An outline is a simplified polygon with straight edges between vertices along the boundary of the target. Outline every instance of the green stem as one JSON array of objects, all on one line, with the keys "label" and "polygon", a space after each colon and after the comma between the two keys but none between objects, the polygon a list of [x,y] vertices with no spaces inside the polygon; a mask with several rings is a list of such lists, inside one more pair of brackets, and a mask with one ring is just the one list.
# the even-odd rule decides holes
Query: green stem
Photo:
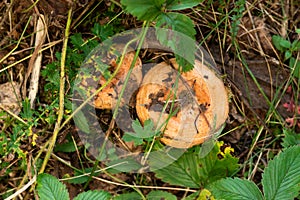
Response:
[{"label": "green stem", "polygon": [[44,159],[44,161],[40,170],[39,173],[43,173],[45,169],[51,154],[55,145],[58,133],[59,133],[61,124],[63,118],[64,110],[64,101],[65,89],[64,91],[65,85],[65,67],[66,55],[68,40],[70,31],[70,27],[72,19],[72,9],[71,7],[68,13],[68,18],[65,31],[65,36],[63,44],[61,59],[61,64],[60,81],[59,100],[59,108],[57,121],[54,130],[53,135],[49,144],[48,150]]}]

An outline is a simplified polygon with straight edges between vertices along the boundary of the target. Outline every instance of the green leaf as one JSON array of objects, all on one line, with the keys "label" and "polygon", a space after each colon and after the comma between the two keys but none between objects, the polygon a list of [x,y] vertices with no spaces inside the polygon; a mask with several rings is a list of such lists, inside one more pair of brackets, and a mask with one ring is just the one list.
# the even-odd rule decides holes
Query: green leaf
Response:
[{"label": "green leaf", "polygon": [[73,44],[75,48],[80,49],[82,49],[82,45],[84,44],[84,41],[81,34],[79,33],[75,33],[74,35],[70,36],[70,40],[71,44]]},{"label": "green leaf", "polygon": [[169,10],[181,10],[194,7],[203,2],[203,0],[167,0],[167,4],[166,8]]},{"label": "green leaf", "polygon": [[172,29],[172,30],[180,32],[188,36],[193,39],[195,38],[195,36],[196,32],[194,28],[194,24],[192,20],[187,16],[180,13],[170,12],[168,13],[163,13],[158,16],[156,26],[157,28],[161,28]]},{"label": "green leaf", "polygon": [[31,120],[33,117],[34,112],[33,111],[30,106],[30,102],[28,98],[26,98],[22,103],[23,110],[20,115],[23,117],[21,118],[24,118],[28,120]]},{"label": "green leaf", "polygon": [[131,142],[133,141],[135,146],[137,146],[143,144],[143,140],[142,138],[138,138],[129,134],[127,132],[123,135],[122,139],[126,142]]},{"label": "green leaf", "polygon": [[[73,119],[77,127],[82,131],[88,134],[90,133],[90,129],[88,121],[82,111],[81,110],[79,111],[74,115]],[[75,107],[74,110],[76,109]]]},{"label": "green leaf", "polygon": [[292,52],[288,50],[287,50],[284,55],[284,60],[288,60],[292,55]]},{"label": "green leaf", "polygon": [[239,29],[239,25],[243,16],[243,11],[244,13],[246,3],[245,0],[236,0],[238,1],[234,1],[233,12],[234,13],[231,18],[232,22],[230,31],[233,38],[232,42],[234,43],[236,37]]},{"label": "green leaf", "polygon": [[300,134],[298,134],[294,131],[291,129],[285,129],[287,128],[283,129],[284,136],[283,141],[281,144],[284,148],[286,148],[296,145],[300,145]]},{"label": "green leaf", "polygon": [[[183,154],[180,158],[173,162],[171,162],[162,155],[162,157],[157,156],[154,158],[150,156],[150,168],[154,171],[156,176],[166,182],[171,184],[194,188],[204,187],[209,184],[224,177],[232,175],[236,171],[238,167],[238,159],[233,157],[230,153],[234,150],[226,146],[223,153],[220,149],[223,143],[221,142],[217,142],[211,152],[208,153],[205,157],[201,158],[197,152],[190,151]],[[164,163],[172,163],[168,166],[162,169],[154,170],[157,164],[158,162],[163,166]],[[173,175],[176,174],[176,176]]]},{"label": "green leaf", "polygon": [[291,46],[291,51],[299,51],[300,49],[300,40],[294,40]]},{"label": "green leaf", "polygon": [[167,200],[177,200],[176,196],[168,192],[164,191],[157,191],[159,190],[155,191],[154,190],[150,192],[147,196],[147,200],[156,200],[160,199]]},{"label": "green leaf", "polygon": [[213,183],[209,186],[210,190],[211,190],[213,195],[218,199],[231,200],[262,200],[264,199],[262,194],[258,187],[252,182],[248,180],[243,180],[239,178],[231,179],[233,178],[226,178]]},{"label": "green leaf", "polygon": [[272,43],[274,44],[275,48],[282,52],[286,49],[282,46],[281,45],[281,41],[285,40],[285,39],[278,35],[273,35],[272,38]]},{"label": "green leaf", "polygon": [[142,0],[121,0],[121,4],[125,7],[125,11],[137,17],[139,20],[152,21],[161,13],[162,6],[165,1],[166,0],[146,0],[148,1]]},{"label": "green leaf", "polygon": [[[200,190],[198,191],[193,193],[182,199],[183,200],[193,200],[197,199],[197,198],[199,195],[200,194]],[[202,194],[202,191],[201,192]]]},{"label": "green leaf", "polygon": [[137,137],[142,138],[148,138],[152,137],[156,135],[155,131],[153,130],[154,126],[153,122],[149,119],[148,119],[144,122],[144,126],[143,127],[137,118],[135,121],[134,120],[132,126],[135,132]]},{"label": "green leaf", "polygon": [[111,168],[106,171],[110,171],[112,173],[125,172],[129,172],[140,169],[142,167],[140,163],[138,163],[135,159],[131,157],[126,157],[128,158],[122,158],[115,160],[113,160],[106,164],[107,166],[111,166],[113,168]]},{"label": "green leaf", "polygon": [[111,194],[105,191],[99,191],[93,190],[95,191],[90,190],[89,191],[81,193],[74,198],[74,200],[109,200],[111,198]]},{"label": "green leaf", "polygon": [[300,180],[300,146],[294,146],[285,150],[278,155],[271,161],[270,161],[263,174],[262,183],[265,196],[267,200],[271,199],[273,200],[277,199],[280,200],[284,199],[285,200],[291,200],[295,198],[299,194],[300,186],[299,188]]},{"label": "green leaf", "polygon": [[288,49],[291,47],[291,42],[287,40],[282,38],[279,42],[280,45],[285,48]]},{"label": "green leaf", "polygon": [[214,200],[214,198],[210,191],[206,189],[201,190],[201,194],[200,192],[198,199],[197,197],[197,200]]},{"label": "green leaf", "polygon": [[106,25],[100,25],[99,23],[95,23],[93,28],[91,29],[92,33],[99,37],[103,42],[104,40],[108,39],[108,37],[113,35],[114,34],[113,30],[113,26],[109,25],[110,24]]},{"label": "green leaf", "polygon": [[135,132],[133,133],[129,132],[125,132],[124,136],[122,137],[124,141],[128,142],[133,141],[135,145],[139,145],[143,143],[143,139],[147,139],[152,140],[154,136],[158,134],[158,132],[154,130],[153,131],[154,126],[153,122],[149,119],[144,122],[144,128],[141,124],[138,119],[137,119],[132,122],[132,127]]},{"label": "green leaf", "polygon": [[133,192],[129,193],[121,194],[113,198],[113,200],[140,200],[143,198],[136,192]]},{"label": "green leaf", "polygon": [[67,153],[71,152],[75,152],[76,150],[76,148],[73,141],[69,141],[71,142],[67,142],[62,144],[56,144],[54,150],[56,152],[67,152]]},{"label": "green leaf", "polygon": [[[195,41],[195,37],[196,31],[195,31],[193,22],[190,18],[183,14],[179,13],[169,12],[171,13],[164,13],[158,16],[156,26],[156,32],[157,38],[160,42],[162,44],[169,47],[173,50],[175,54],[176,60],[181,68],[182,66],[183,71],[188,71],[193,68],[195,58],[196,46]],[[172,29],[172,33],[167,31],[164,29]]]},{"label": "green leaf", "polygon": [[62,183],[55,177],[49,174],[41,174],[38,176],[37,185],[37,189],[40,200],[69,200],[69,195],[65,185]]}]

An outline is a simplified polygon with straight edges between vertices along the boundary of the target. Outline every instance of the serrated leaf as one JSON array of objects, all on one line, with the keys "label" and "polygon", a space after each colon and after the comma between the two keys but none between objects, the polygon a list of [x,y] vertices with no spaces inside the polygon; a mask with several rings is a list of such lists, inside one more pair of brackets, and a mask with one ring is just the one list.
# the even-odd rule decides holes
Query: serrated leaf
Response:
[{"label": "serrated leaf", "polygon": [[121,194],[113,198],[113,200],[140,200],[143,198],[136,192],[133,192],[129,193]]},{"label": "serrated leaf", "polygon": [[300,134],[298,134],[292,130],[290,129],[283,129],[284,136],[283,141],[281,144],[284,148],[286,148],[296,145],[300,145]]},{"label": "serrated leaf", "polygon": [[82,48],[81,45],[84,44],[84,41],[81,34],[79,33],[75,33],[74,35],[70,36],[70,40],[71,44],[73,44],[75,48],[80,49]]},{"label": "serrated leaf", "polygon": [[90,190],[89,191],[81,193],[74,198],[74,200],[109,200],[111,198],[111,194],[105,191],[99,191],[93,190],[95,191]]},{"label": "serrated leaf", "polygon": [[132,134],[132,136],[135,136],[141,138],[148,138],[152,137],[156,135],[156,133],[153,129],[154,125],[152,121],[149,119],[144,122],[144,126],[143,127],[139,121],[140,120],[135,120],[132,125],[133,130],[134,128],[135,134]]},{"label": "serrated leaf", "polygon": [[247,180],[243,180],[239,178],[231,179],[233,178],[227,178],[215,182],[210,185],[209,187],[213,194],[217,199],[232,200],[262,200],[264,199],[262,194],[258,187],[252,182]]},{"label": "serrated leaf", "polygon": [[[196,200],[200,193],[200,189],[199,191],[193,193],[182,199],[183,200]],[[206,198],[205,200],[207,200]]]},{"label": "serrated leaf", "polygon": [[95,23],[93,28],[91,29],[92,33],[99,37],[102,41],[106,40],[110,36],[112,36],[114,32],[113,31],[113,26],[109,25],[100,25],[99,23]]},{"label": "serrated leaf", "polygon": [[195,38],[195,36],[196,32],[194,28],[194,24],[192,20],[187,16],[180,13],[170,12],[168,13],[163,13],[158,16],[156,26],[157,28],[161,28],[172,29],[172,30],[180,32],[188,36],[193,39]]},{"label": "serrated leaf", "polygon": [[152,21],[153,20],[161,13],[162,6],[165,1],[166,0],[146,0],[148,1],[142,0],[121,0],[121,3],[124,7],[125,5],[125,11],[135,16],[140,20]]},{"label": "serrated leaf", "polygon": [[154,126],[153,122],[149,119],[144,122],[144,126],[142,126],[138,119],[137,119],[132,122],[132,127],[135,132],[134,133],[130,132],[125,132],[124,136],[122,137],[124,141],[129,142],[133,141],[135,145],[139,145],[143,143],[143,139],[151,139],[151,141],[153,137],[158,134],[158,132],[154,130],[153,131]]},{"label": "serrated leaf", "polygon": [[[171,13],[165,13],[158,16],[156,26],[156,32],[157,38],[160,42],[162,44],[172,49],[175,54],[176,60],[181,67],[183,71],[188,71],[193,68],[194,64],[196,48],[195,40],[194,40],[196,32],[195,31],[193,22],[190,18],[183,14],[170,12]],[[164,29],[173,29],[169,32]]]},{"label": "serrated leaf", "polygon": [[128,134],[127,132],[123,135],[122,139],[126,142],[131,142],[133,141],[135,146],[137,146],[143,144],[143,139],[141,138],[135,137],[137,136],[132,136],[132,133]]},{"label": "serrated leaf", "polygon": [[38,197],[39,195],[40,200],[69,200],[69,195],[65,185],[62,183],[55,177],[49,174],[44,174],[40,174],[38,177],[37,184]]},{"label": "serrated leaf", "polygon": [[268,166],[265,169],[262,180],[264,194],[266,199],[291,200],[295,198],[299,194],[300,186],[299,188],[300,180],[300,146],[294,146],[285,150],[277,155],[273,160],[269,162]]},{"label": "serrated leaf", "polygon": [[157,191],[152,190],[147,196],[147,200],[156,200],[160,199],[167,200],[177,200],[176,196],[170,193],[169,192],[156,190]]},{"label": "serrated leaf", "polygon": [[203,0],[167,0],[167,4],[166,8],[169,10],[181,10],[194,7],[203,2]]},{"label": "serrated leaf", "polygon": [[[171,163],[170,165],[162,169],[155,170],[155,175],[162,180],[171,184],[194,188],[204,187],[210,183],[230,175],[236,171],[238,167],[238,159],[233,157],[230,153],[233,150],[227,147],[223,153],[220,149],[222,142],[218,142],[220,143],[216,143],[212,151],[202,158],[200,158],[199,154],[195,152],[188,152],[184,153],[181,157],[172,163],[171,160],[166,159],[162,159],[158,156],[152,160],[150,154],[150,166],[152,170],[155,169],[157,161],[161,164],[165,163]],[[176,174],[176,176],[173,175]]]}]

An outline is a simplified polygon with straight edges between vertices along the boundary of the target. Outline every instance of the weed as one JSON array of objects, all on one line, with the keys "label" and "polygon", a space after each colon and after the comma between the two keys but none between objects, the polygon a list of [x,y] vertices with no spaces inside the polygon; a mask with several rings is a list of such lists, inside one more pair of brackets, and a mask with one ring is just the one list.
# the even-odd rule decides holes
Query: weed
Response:
[{"label": "weed", "polygon": [[284,61],[287,61],[291,72],[292,76],[296,78],[300,78],[300,62],[296,54],[297,53],[300,51],[300,40],[297,39],[292,42],[278,35],[273,35],[272,40],[273,43],[276,48],[277,49],[282,53],[284,54]]}]

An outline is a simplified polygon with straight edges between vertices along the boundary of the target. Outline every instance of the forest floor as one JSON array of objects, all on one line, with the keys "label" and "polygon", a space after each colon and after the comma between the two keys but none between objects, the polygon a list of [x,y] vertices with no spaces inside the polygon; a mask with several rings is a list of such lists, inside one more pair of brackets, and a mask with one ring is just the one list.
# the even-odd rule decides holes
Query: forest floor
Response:
[{"label": "forest floor", "polygon": [[[72,117],[72,86],[78,69],[90,51],[105,38],[124,31],[142,27],[143,23],[125,12],[119,1],[78,1],[74,3],[70,0],[40,0],[35,4],[29,0],[0,1],[0,145],[0,198],[4,199],[18,191],[40,171],[48,173],[58,178],[76,175],[74,168],[92,169],[94,162],[92,156],[87,156]],[[287,146],[300,143],[300,109],[299,105],[300,75],[299,53],[300,45],[300,4],[293,0],[275,1],[247,1],[241,6],[237,5],[237,1],[205,1],[193,8],[180,11],[194,21],[196,33],[196,40],[213,58],[216,64],[216,68],[230,94],[229,113],[225,126],[217,141],[224,141],[224,147],[231,147],[235,151],[231,154],[239,160],[239,169],[234,176],[251,180],[260,186],[263,171],[271,159]],[[145,195],[155,186],[168,187],[173,185],[161,180],[152,171],[141,175],[127,172],[114,174],[110,173],[103,173],[97,176],[103,179],[91,179],[88,185],[64,181],[72,198],[85,190],[101,189],[115,195],[132,191],[132,185],[150,186],[139,190]],[[63,56],[63,46],[70,8],[71,12],[70,37],[66,57],[65,68],[64,107],[60,105],[61,95],[60,84],[61,60]],[[109,127],[112,114],[106,110],[97,110],[97,115],[106,128],[117,130],[117,126]],[[31,187],[19,194],[19,199],[30,199],[37,198],[34,182]],[[45,166],[42,165],[54,133],[57,132],[54,150]],[[39,79],[32,79],[36,60],[42,52]],[[37,25],[42,14],[46,33],[37,39]],[[182,191],[167,189],[180,199],[192,193],[188,190]],[[37,87],[37,95],[32,105],[28,98],[33,87]],[[139,54],[145,60],[151,57],[144,51]],[[240,22],[233,31],[235,19]],[[293,47],[294,42],[298,40],[298,47]],[[89,43],[83,48],[83,42]],[[121,186],[114,183],[126,183]],[[99,166],[104,167],[100,162]]]}]

